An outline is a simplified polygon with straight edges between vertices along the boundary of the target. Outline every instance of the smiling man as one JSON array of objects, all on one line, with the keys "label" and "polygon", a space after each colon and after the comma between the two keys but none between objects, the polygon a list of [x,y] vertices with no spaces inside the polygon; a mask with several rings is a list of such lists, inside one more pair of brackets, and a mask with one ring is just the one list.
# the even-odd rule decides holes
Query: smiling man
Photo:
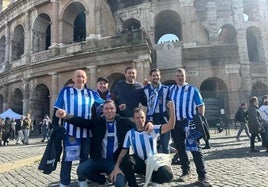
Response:
[{"label": "smiling man", "polygon": [[130,118],[133,117],[133,109],[139,106],[140,103],[145,106],[146,106],[146,97],[145,97],[142,84],[136,81],[137,70],[133,67],[127,67],[125,70],[125,80],[118,82],[116,86],[115,90],[112,95],[113,95],[113,100],[115,100],[119,108],[119,111],[118,111],[121,116],[128,117]]}]

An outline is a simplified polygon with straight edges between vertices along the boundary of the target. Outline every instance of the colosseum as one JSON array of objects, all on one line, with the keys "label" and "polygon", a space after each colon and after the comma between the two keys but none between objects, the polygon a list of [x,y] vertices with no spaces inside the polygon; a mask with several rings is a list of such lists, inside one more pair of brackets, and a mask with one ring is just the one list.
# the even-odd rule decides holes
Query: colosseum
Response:
[{"label": "colosseum", "polygon": [[102,76],[108,79],[112,91],[116,82],[124,78],[124,69],[129,66],[137,67],[138,73],[137,80],[141,82],[148,77],[149,70],[153,67],[159,68],[162,73],[162,81],[167,84],[174,84],[175,68],[184,67],[187,71],[187,81],[199,87],[206,103],[207,110],[206,114],[211,120],[223,115],[228,119],[233,118],[235,112],[241,102],[247,102],[249,97],[253,95],[260,97],[268,92],[267,66],[268,62],[268,0],[119,0],[0,0],[0,113],[11,107],[15,112],[22,114],[30,113],[33,119],[40,120],[45,113],[52,114],[53,105],[59,91],[63,86],[70,83],[74,69],[83,69],[87,72],[89,79],[88,86],[95,89],[96,78]]}]

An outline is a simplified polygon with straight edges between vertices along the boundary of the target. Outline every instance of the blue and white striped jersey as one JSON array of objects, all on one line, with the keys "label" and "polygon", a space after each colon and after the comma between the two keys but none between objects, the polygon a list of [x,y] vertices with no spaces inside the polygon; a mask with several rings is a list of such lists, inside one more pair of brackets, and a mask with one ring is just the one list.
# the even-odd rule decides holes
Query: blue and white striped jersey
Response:
[{"label": "blue and white striped jersey", "polygon": [[[65,86],[60,92],[54,106],[56,108],[64,109],[67,113],[73,115],[85,118],[86,119],[91,119],[91,109],[93,105],[94,102],[101,103],[103,103],[103,101],[95,92],[91,90],[86,88],[82,89],[77,89],[73,87]],[[89,136],[89,130],[73,126],[73,125],[66,122],[65,121],[64,126],[68,134],[77,138],[85,138]]]},{"label": "blue and white striped jersey", "polygon": [[166,108],[167,103],[169,100],[169,87],[160,83],[159,87],[157,88],[155,88],[150,84],[144,87],[144,92],[146,96],[147,100],[147,114],[148,116],[152,115],[156,113],[161,113],[161,114],[167,111],[167,106]]},{"label": "blue and white striped jersey", "polygon": [[116,121],[112,121],[114,122],[106,122],[106,133],[103,139],[102,146],[102,157],[105,158],[113,158],[113,153],[117,150],[118,146],[118,141],[116,133]]},{"label": "blue and white striped jersey", "polygon": [[194,115],[197,113],[196,107],[204,105],[204,102],[202,97],[199,91],[195,86],[188,84],[182,86],[176,85],[172,85],[170,88],[170,99],[174,102],[175,106],[176,116],[176,120],[181,120],[185,119],[192,120]]},{"label": "blue and white striped jersey", "polygon": [[157,139],[160,134],[161,126],[162,125],[155,125],[154,128],[153,132],[151,134],[147,134],[147,132],[145,131],[140,132],[135,129],[137,128],[134,128],[128,131],[125,137],[124,141],[123,148],[128,149],[131,147],[136,155],[140,157],[142,160],[146,160],[149,157],[157,153]]}]

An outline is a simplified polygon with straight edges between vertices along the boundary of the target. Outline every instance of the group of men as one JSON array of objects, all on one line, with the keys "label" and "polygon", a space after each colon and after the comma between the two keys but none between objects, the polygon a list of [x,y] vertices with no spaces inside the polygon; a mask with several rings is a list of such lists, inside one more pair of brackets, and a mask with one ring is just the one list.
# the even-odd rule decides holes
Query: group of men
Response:
[{"label": "group of men", "polygon": [[[204,102],[198,89],[194,86],[186,82],[186,74],[184,69],[180,68],[176,70],[176,80],[177,84],[169,87],[161,84],[161,77],[159,69],[152,69],[150,72],[150,82],[144,86],[136,81],[137,70],[131,66],[125,69],[125,80],[118,82],[114,92],[110,93],[108,89],[108,80],[104,78],[97,78],[97,91],[86,88],[87,76],[83,70],[75,70],[73,78],[74,84],[71,86],[66,86],[61,90],[55,103],[55,115],[63,121],[63,125],[67,131],[63,141],[64,148],[60,174],[60,187],[69,186],[70,184],[72,161],[79,159],[80,163],[77,170],[79,185],[83,187],[88,186],[87,179],[97,183],[103,187],[107,182],[104,172],[110,176],[111,181],[118,187],[127,185],[133,187],[138,186],[134,174],[137,173],[145,174],[146,170],[145,160],[149,158],[157,153],[157,139],[160,135],[161,144],[163,153],[170,153],[169,147],[170,131],[181,162],[182,174],[178,180],[180,182],[186,182],[190,174],[189,160],[186,151],[189,146],[188,136],[190,122],[196,114],[204,115],[205,111],[205,107]],[[204,161],[199,142],[199,138],[197,138],[194,145],[197,149],[190,149],[192,154],[198,176],[198,184],[202,186],[211,186],[207,179]],[[159,169],[157,172],[153,172],[152,178],[152,182],[156,182],[154,176],[163,176],[162,172],[167,172]],[[148,108],[146,114],[140,107],[140,103]],[[129,154],[130,147],[133,153]]]}]

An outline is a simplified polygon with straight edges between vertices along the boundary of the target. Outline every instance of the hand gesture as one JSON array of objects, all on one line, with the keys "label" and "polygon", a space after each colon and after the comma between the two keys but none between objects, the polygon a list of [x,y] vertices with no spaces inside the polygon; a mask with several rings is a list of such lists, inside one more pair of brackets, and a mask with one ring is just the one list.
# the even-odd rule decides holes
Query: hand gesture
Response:
[{"label": "hand gesture", "polygon": [[66,111],[62,109],[59,109],[57,110],[55,115],[57,116],[55,117],[62,118],[66,117],[67,114]]}]

